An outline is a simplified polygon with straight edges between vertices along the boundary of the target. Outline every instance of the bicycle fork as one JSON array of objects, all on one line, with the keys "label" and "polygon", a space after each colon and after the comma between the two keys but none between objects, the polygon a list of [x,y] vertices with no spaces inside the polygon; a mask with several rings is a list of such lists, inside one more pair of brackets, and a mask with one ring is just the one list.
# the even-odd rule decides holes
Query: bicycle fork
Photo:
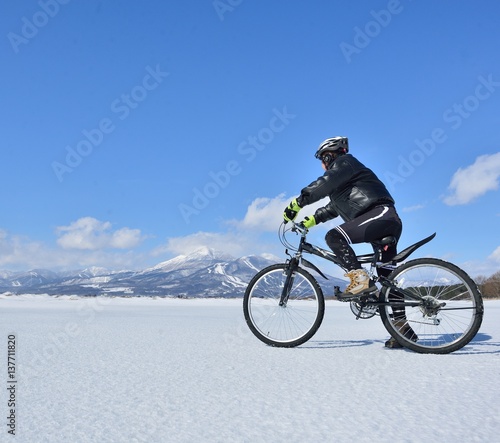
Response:
[{"label": "bicycle fork", "polygon": [[286,270],[286,276],[281,295],[279,303],[279,307],[286,307],[295,276],[295,272],[298,267],[299,260],[294,256],[290,261]]}]

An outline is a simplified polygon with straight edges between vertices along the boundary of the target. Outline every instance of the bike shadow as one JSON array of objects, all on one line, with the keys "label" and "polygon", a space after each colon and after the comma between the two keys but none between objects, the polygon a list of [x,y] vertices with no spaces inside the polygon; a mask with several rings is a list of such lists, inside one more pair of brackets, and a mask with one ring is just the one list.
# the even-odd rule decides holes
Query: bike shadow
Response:
[{"label": "bike shadow", "polygon": [[373,345],[379,343],[384,344],[386,340],[378,340],[367,339],[363,340],[332,340],[310,341],[300,346],[299,348],[304,349],[330,349],[347,348],[367,346]]},{"label": "bike shadow", "polygon": [[469,355],[492,354],[500,354],[500,342],[492,342],[493,337],[491,335],[484,333],[477,333],[470,343],[463,348],[453,353],[455,355]]},{"label": "bike shadow", "polygon": [[[471,342],[461,349],[452,353],[452,355],[469,355],[492,354],[500,354],[500,342],[492,342],[493,337],[491,335],[483,333],[478,333]],[[332,340],[310,341],[297,348],[300,349],[333,349],[369,346],[377,344],[384,346],[386,340],[379,340],[365,339],[363,340]],[[414,352],[408,349],[402,349],[403,351]]]}]

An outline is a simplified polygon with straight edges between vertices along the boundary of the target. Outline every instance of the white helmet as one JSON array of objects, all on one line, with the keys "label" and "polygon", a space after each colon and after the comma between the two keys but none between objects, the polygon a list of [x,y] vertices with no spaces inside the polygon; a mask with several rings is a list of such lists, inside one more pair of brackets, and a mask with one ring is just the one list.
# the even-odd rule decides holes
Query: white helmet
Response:
[{"label": "white helmet", "polygon": [[322,155],[326,152],[335,152],[340,151],[339,153],[345,154],[349,151],[348,142],[348,137],[336,136],[338,137],[329,138],[322,142],[316,152],[315,155],[316,158],[321,159]]}]

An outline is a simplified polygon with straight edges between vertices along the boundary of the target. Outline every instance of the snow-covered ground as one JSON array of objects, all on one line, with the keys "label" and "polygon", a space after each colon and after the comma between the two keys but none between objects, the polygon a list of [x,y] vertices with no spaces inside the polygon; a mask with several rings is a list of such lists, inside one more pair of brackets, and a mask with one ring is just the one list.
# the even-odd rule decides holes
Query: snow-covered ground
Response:
[{"label": "snow-covered ground", "polygon": [[[297,349],[270,348],[251,335],[244,322],[240,300],[185,300],[102,298],[87,299],[0,295],[0,441],[8,442],[246,442],[500,442],[500,301],[486,301],[483,326],[473,342],[458,352],[447,355],[422,355],[405,350],[386,350],[383,345],[388,335],[378,317],[356,321],[347,304],[328,302],[324,321],[315,338]],[[7,350],[9,337],[15,336],[15,391],[7,369]],[[10,400],[14,392],[16,436],[9,435]]]}]

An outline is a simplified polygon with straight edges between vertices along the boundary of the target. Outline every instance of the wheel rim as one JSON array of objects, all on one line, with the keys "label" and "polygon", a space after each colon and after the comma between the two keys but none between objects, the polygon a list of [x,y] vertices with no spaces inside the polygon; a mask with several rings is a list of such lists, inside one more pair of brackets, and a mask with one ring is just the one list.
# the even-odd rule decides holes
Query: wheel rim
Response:
[{"label": "wheel rim", "polygon": [[276,269],[264,275],[256,281],[249,295],[248,310],[250,321],[258,333],[272,341],[279,343],[289,343],[302,338],[310,332],[316,321],[319,311],[319,304],[316,291],[311,282],[298,272],[295,275],[289,298],[285,306],[279,306],[280,299],[286,276],[282,269]]},{"label": "wheel rim", "polygon": [[[434,264],[420,264],[403,270],[394,277],[398,287],[415,296],[415,300],[421,297],[422,301],[414,306],[406,306],[404,317],[398,309],[393,310],[388,306],[384,307],[391,319],[395,334],[404,340],[416,341],[421,348],[443,349],[454,346],[460,341],[474,328],[477,311],[476,299],[469,284],[457,273],[447,267]],[[398,298],[390,295],[388,299],[393,301]],[[405,302],[413,301],[409,296],[405,298]],[[411,330],[418,336],[418,341],[412,334]]]}]

